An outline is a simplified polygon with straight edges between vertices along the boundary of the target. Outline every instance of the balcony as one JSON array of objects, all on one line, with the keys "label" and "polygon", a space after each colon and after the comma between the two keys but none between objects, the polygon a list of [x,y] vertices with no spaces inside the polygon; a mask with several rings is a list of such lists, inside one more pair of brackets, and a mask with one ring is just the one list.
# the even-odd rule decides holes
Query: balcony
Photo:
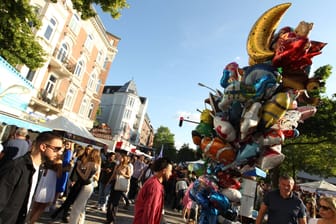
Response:
[{"label": "balcony", "polygon": [[59,49],[56,48],[50,60],[49,69],[54,72],[58,74],[60,78],[70,78],[72,75],[74,71],[76,65],[77,64],[69,59],[67,59],[61,60],[57,59],[57,54],[58,56]]},{"label": "balcony", "polygon": [[34,111],[38,111],[44,114],[49,115],[56,115],[60,113],[62,111],[59,111],[63,108],[64,100],[58,100],[60,99],[56,96],[53,96],[51,99],[47,97],[47,95],[46,90],[42,89],[41,89],[36,97],[32,97],[30,103],[29,102],[29,107],[33,109]]}]

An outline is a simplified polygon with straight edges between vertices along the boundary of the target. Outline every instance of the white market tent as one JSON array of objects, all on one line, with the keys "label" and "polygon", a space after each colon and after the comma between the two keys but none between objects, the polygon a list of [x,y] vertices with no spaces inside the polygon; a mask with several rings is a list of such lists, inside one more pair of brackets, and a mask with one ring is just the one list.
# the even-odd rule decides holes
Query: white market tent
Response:
[{"label": "white market tent", "polygon": [[324,180],[322,180],[318,181],[310,182],[299,184],[300,188],[305,191],[313,192],[325,194],[329,194],[336,195],[336,186]]},{"label": "white market tent", "polygon": [[96,142],[98,142],[102,143],[102,141],[100,141],[93,136],[85,127],[80,125],[81,124],[76,124],[65,117],[64,116],[60,116],[55,119],[51,120],[50,120],[44,123],[43,126],[49,128],[53,130],[61,131],[81,137],[92,141],[93,142],[89,144],[93,144]]}]

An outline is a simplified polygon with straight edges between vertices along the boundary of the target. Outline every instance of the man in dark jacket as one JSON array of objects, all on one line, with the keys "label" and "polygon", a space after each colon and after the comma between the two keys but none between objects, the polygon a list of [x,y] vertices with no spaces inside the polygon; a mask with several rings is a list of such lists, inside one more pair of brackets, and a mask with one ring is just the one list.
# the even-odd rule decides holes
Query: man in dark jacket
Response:
[{"label": "man in dark jacket", "polygon": [[37,171],[42,162],[46,160],[53,161],[62,153],[63,147],[62,138],[52,132],[44,132],[39,134],[32,148],[32,151],[17,159],[7,161],[1,166],[0,171],[0,224],[21,224],[25,223],[26,216],[29,209],[31,200],[37,183],[38,175]]}]

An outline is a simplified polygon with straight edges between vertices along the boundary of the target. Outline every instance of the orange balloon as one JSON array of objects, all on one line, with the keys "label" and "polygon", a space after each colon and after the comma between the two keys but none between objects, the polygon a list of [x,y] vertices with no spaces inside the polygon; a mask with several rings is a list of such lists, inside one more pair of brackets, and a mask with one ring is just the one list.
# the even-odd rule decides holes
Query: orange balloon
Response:
[{"label": "orange balloon", "polygon": [[213,138],[208,137],[204,137],[201,142],[201,146],[200,146],[205,155],[215,161],[224,163],[225,165],[229,164],[233,162],[236,156],[236,154],[234,148],[228,143],[223,142],[220,138],[217,137]]}]

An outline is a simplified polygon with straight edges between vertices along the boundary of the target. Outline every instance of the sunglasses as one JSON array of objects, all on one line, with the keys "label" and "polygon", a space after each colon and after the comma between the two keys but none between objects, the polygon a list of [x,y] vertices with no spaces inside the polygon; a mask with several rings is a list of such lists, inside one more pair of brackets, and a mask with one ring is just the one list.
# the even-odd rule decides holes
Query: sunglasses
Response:
[{"label": "sunglasses", "polygon": [[325,206],[321,205],[320,204],[319,209],[326,210],[330,210],[332,208]]},{"label": "sunglasses", "polygon": [[53,152],[58,152],[62,150],[63,148],[64,147],[59,147],[53,146],[49,144],[45,144],[47,147],[53,150]]}]

